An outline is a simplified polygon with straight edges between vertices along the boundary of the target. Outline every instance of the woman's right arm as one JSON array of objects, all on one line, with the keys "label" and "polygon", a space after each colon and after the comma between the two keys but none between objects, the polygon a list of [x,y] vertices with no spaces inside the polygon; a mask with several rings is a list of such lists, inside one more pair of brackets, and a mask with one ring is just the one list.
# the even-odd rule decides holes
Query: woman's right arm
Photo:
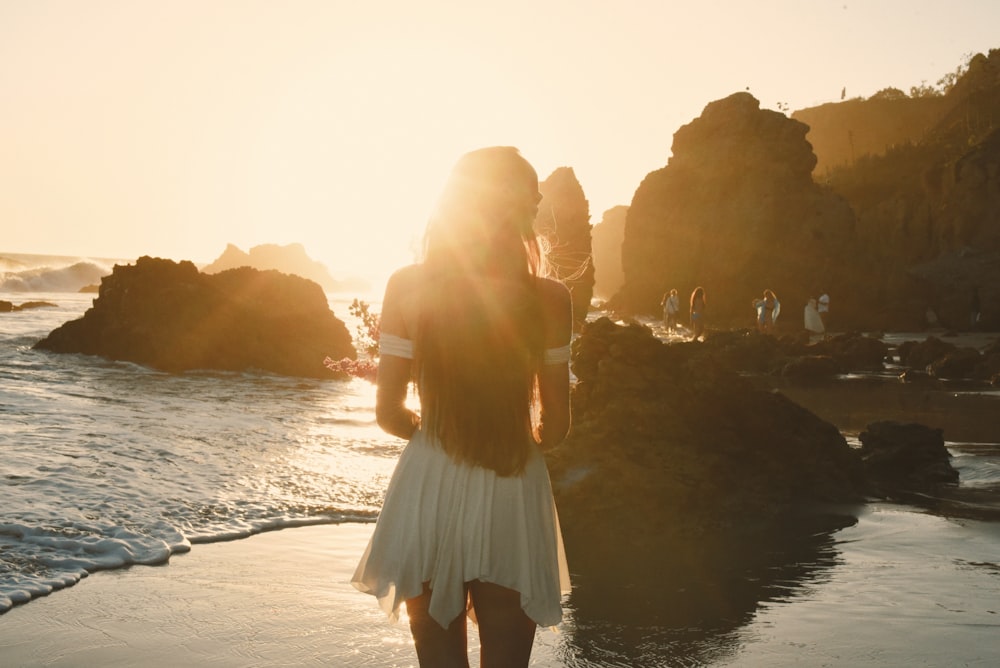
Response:
[{"label": "woman's right arm", "polygon": [[[380,354],[376,386],[376,423],[388,433],[408,441],[419,427],[420,421],[419,416],[405,405],[412,374],[412,359],[390,354]],[[408,330],[403,310],[405,296],[412,293],[413,287],[409,285],[412,272],[405,269],[397,272],[389,279],[384,296],[380,321],[380,332],[410,340],[413,336]]]}]

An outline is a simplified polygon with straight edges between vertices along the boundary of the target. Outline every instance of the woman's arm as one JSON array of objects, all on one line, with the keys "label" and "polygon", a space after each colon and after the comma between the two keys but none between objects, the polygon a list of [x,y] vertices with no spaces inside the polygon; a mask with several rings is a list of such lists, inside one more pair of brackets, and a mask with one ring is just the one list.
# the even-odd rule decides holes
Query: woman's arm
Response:
[{"label": "woman's arm", "polygon": [[[409,440],[420,425],[419,416],[405,406],[412,374],[412,359],[390,354],[380,354],[376,386],[376,422],[386,433]],[[407,326],[403,308],[405,295],[412,294],[412,270],[408,268],[397,272],[388,281],[382,307],[380,326],[381,333],[393,335],[406,339],[412,338]]]},{"label": "woman's arm", "polygon": [[[568,362],[543,365],[538,377],[539,385],[540,419],[537,436],[541,448],[547,449],[559,444],[567,436],[571,422],[569,374]],[[545,311],[546,341],[546,348],[558,348],[569,343],[572,336],[572,308],[570,294],[563,284],[545,279],[541,285],[543,307]]]}]

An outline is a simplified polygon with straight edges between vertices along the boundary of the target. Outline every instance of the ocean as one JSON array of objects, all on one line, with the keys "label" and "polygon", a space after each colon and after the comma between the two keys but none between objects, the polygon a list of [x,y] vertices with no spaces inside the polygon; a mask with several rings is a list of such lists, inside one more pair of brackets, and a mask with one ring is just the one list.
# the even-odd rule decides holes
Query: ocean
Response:
[{"label": "ocean", "polygon": [[[374,421],[374,387],[366,381],[326,381],[247,373],[195,372],[169,375],[129,363],[31,350],[33,344],[64,322],[81,317],[96,295],[75,291],[111,270],[103,261],[48,258],[33,267],[23,257],[0,265],[0,301],[46,301],[55,305],[0,314],[0,628],[0,648],[4,641],[3,612],[74,585],[94,571],[164,563],[178,553],[195,560],[199,544],[314,524],[374,521],[402,443],[380,432]],[[634,596],[623,611],[609,603],[608,615],[595,614],[582,581],[566,599],[566,621],[533,665],[612,666],[993,666],[1000,662],[1000,522],[954,517],[907,505],[878,502],[865,505],[853,526],[811,537],[808,549],[783,556],[766,570],[743,574],[752,596],[740,615],[722,620],[662,611],[678,601]],[[995,503],[1000,499],[1000,443],[947,442],[964,486],[980,490]],[[374,302],[370,295],[330,294],[331,309],[354,329],[346,308],[356,296]]]}]

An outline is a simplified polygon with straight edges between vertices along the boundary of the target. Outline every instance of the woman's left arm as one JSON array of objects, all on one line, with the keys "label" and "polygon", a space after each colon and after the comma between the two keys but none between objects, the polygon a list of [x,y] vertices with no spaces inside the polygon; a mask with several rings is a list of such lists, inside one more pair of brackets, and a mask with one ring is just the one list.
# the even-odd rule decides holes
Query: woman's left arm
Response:
[{"label": "woman's left arm", "polygon": [[[391,354],[380,354],[376,386],[376,422],[385,432],[408,441],[419,427],[420,419],[416,413],[405,406],[412,374],[412,359]],[[400,306],[404,296],[413,289],[407,285],[407,270],[399,270],[389,279],[386,289],[380,323],[381,333],[409,339],[406,323]]]}]

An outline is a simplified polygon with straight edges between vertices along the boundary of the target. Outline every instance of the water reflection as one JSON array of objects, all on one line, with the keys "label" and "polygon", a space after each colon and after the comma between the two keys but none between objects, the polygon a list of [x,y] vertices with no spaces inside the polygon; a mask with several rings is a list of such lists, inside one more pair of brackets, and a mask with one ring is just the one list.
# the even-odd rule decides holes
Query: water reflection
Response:
[{"label": "water reflection", "polygon": [[710,543],[698,538],[678,544],[664,546],[655,555],[630,555],[625,545],[619,550],[604,550],[598,559],[587,553],[587,545],[575,545],[567,537],[567,554],[582,556],[571,560],[574,587],[567,604],[565,663],[571,666],[711,666],[731,658],[740,652],[740,628],[749,623],[760,606],[767,602],[787,601],[807,593],[828,579],[830,570],[840,562],[834,535],[838,529],[855,523],[852,515],[812,517],[770,532],[726,544]]}]

